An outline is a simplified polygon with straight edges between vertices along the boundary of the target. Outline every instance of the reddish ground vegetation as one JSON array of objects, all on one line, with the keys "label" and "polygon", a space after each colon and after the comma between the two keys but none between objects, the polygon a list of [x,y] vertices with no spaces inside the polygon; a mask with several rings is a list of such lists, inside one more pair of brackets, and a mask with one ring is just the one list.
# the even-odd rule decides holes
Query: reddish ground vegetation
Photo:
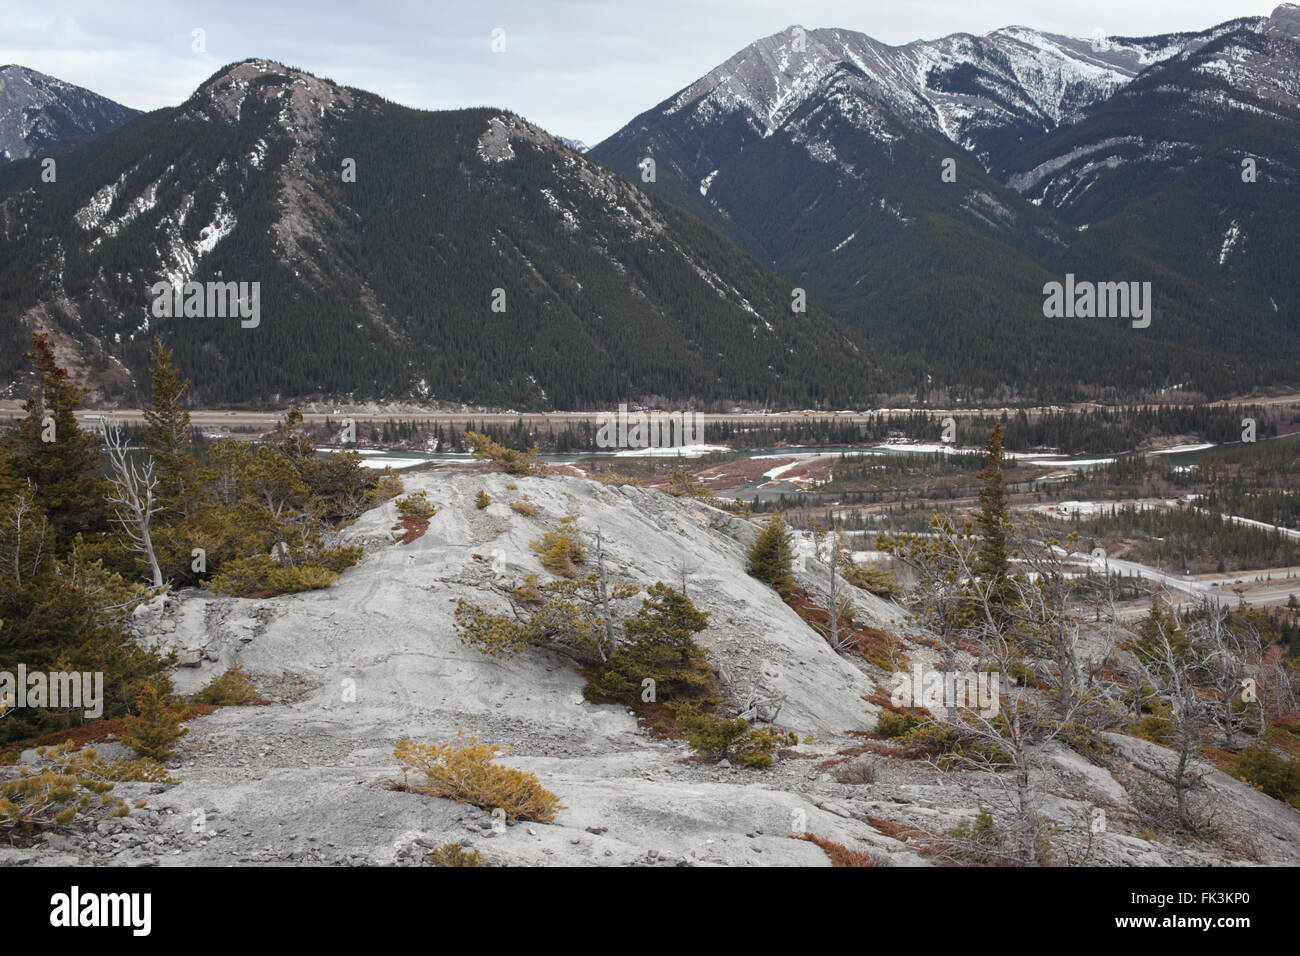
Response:
[{"label": "reddish ground vegetation", "polygon": [[392,527],[391,532],[403,532],[395,541],[399,544],[408,544],[421,537],[426,533],[430,523],[429,518],[414,516],[404,516]]},{"label": "reddish ground vegetation", "polygon": [[[902,642],[893,636],[877,628],[859,624],[842,617],[839,620],[839,637],[851,650],[870,663],[887,670],[901,669],[907,665]],[[830,630],[830,613],[816,602],[813,595],[804,588],[795,588],[786,601],[807,624],[824,637],[829,638]]]},{"label": "reddish ground vegetation", "polygon": [[928,855],[939,855],[942,851],[935,833],[906,824],[869,815],[866,820],[874,829],[886,836],[909,844],[919,852]]},{"label": "reddish ground vegetation", "polygon": [[831,861],[833,867],[876,867],[880,865],[879,861],[866,852],[855,852],[836,842],[809,833],[791,838],[813,843],[823,850]]},{"label": "reddish ground vegetation", "polygon": [[[77,727],[68,728],[13,742],[0,751],[0,765],[14,765],[23,750],[57,746],[65,743],[71,743],[74,749],[80,749],[86,746],[111,740],[120,741],[125,734],[126,726],[124,717],[89,721]],[[214,713],[218,708],[214,705],[185,704],[184,721]]]}]

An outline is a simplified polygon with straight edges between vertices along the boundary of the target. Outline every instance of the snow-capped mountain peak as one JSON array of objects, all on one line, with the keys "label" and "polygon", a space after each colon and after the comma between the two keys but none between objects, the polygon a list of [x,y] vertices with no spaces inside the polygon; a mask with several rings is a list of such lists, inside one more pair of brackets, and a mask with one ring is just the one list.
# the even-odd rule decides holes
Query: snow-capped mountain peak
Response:
[{"label": "snow-capped mountain peak", "polygon": [[757,135],[770,136],[811,99],[826,95],[827,85],[843,68],[851,68],[867,80],[857,90],[872,106],[931,130],[974,152],[988,167],[1005,132],[1026,129],[1042,132],[1069,121],[1110,96],[1145,69],[1208,43],[1227,28],[1195,34],[1174,34],[1150,38],[1073,38],[1013,25],[979,36],[964,33],[892,47],[860,32],[838,29],[808,29],[794,25],[744,48],[663,104],[659,110],[665,117],[685,110],[702,125],[729,114],[740,114]]},{"label": "snow-capped mountain peak", "polygon": [[0,66],[0,162],[21,159],[44,151],[62,140],[92,137],[105,133],[135,116],[137,112],[83,88],[19,65]]}]

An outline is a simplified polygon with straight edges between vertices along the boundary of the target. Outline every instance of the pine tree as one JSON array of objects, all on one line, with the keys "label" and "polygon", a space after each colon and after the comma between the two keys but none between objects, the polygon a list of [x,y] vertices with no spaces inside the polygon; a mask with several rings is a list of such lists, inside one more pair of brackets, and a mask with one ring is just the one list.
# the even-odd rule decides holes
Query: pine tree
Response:
[{"label": "pine tree", "polygon": [[609,659],[594,675],[591,687],[595,695],[634,704],[641,699],[646,679],[653,680],[656,698],[671,702],[712,698],[712,673],[706,653],[693,639],[693,635],[706,629],[710,612],[699,611],[688,597],[660,581],[649,587],[638,614],[627,621],[624,630],[627,640],[619,644]]},{"label": "pine tree", "polygon": [[107,506],[108,484],[102,473],[104,461],[95,447],[95,437],[80,428],[75,413],[88,390],[74,385],[66,369],[60,367],[45,335],[32,335],[33,350],[24,356],[31,360],[37,381],[24,405],[26,413],[15,432],[0,442],[0,494],[7,498],[30,483],[34,503],[49,521],[59,548],[64,548],[76,534],[107,530]]},{"label": "pine tree", "polygon": [[658,582],[648,588],[640,613],[629,621],[625,627],[627,637],[634,640],[649,638],[680,651],[690,645],[693,634],[704,630],[708,624],[709,612],[700,612],[688,597],[662,582]]},{"label": "pine tree", "polygon": [[758,579],[770,585],[783,597],[790,596],[795,586],[793,571],[794,557],[791,534],[779,514],[772,517],[759,531],[750,547],[748,554],[751,566],[750,573]]},{"label": "pine tree", "polygon": [[167,515],[189,515],[193,509],[192,471],[194,466],[190,415],[182,403],[189,381],[182,381],[172,362],[172,352],[157,338],[151,354],[151,406],[144,410],[145,425],[140,434],[141,447],[153,458],[159,479],[158,494]]},{"label": "pine tree", "polygon": [[1175,611],[1161,600],[1159,595],[1153,595],[1148,612],[1135,626],[1135,636],[1126,648],[1134,652],[1143,664],[1158,660],[1167,650],[1177,661],[1184,661],[1190,656],[1191,642]]},{"label": "pine tree", "polygon": [[[103,566],[101,561],[88,558],[79,539],[74,539],[64,558],[55,554],[54,533],[27,491],[0,502],[0,672],[14,673],[21,663],[32,673],[52,670],[103,673],[105,717],[119,716],[146,681],[169,687],[165,674],[173,661],[138,643],[129,626],[130,610],[143,592]],[[0,743],[17,740],[82,723],[82,711],[50,708],[23,708],[12,711],[0,723]]]},{"label": "pine tree", "polygon": [[137,701],[139,715],[127,718],[123,741],[141,756],[162,762],[175,759],[174,744],[189,733],[189,729],[182,726],[183,713],[172,709],[151,685],[145,685]]}]

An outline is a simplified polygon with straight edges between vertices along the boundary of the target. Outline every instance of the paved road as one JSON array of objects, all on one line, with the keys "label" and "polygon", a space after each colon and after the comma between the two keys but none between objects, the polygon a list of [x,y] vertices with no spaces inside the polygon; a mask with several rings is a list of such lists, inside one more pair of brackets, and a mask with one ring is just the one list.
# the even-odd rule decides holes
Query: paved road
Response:
[{"label": "paved road", "polygon": [[[1293,594],[1300,600],[1300,576],[1286,580],[1286,573],[1298,573],[1296,568],[1260,569],[1213,577],[1170,574],[1141,563],[1095,553],[1090,556],[1076,556],[1076,566],[1101,573],[1112,572],[1137,577],[1162,585],[1170,594],[1174,605],[1180,607],[1190,605],[1206,597],[1235,602],[1238,597],[1231,588],[1239,584],[1245,589],[1242,596],[1250,604],[1258,606],[1286,605]],[[1149,608],[1149,600],[1125,602],[1120,608],[1121,617],[1128,619],[1142,616]],[[1255,577],[1275,576],[1275,581],[1256,582]]]}]

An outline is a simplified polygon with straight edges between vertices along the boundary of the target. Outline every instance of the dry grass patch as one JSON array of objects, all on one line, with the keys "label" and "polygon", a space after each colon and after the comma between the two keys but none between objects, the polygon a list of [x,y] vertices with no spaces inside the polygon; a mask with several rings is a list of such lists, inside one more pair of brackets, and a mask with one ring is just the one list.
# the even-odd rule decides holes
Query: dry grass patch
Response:
[{"label": "dry grass patch", "polygon": [[876,867],[882,865],[880,861],[866,852],[858,852],[850,850],[841,844],[809,833],[791,838],[813,843],[823,850],[831,861],[833,867]]}]

